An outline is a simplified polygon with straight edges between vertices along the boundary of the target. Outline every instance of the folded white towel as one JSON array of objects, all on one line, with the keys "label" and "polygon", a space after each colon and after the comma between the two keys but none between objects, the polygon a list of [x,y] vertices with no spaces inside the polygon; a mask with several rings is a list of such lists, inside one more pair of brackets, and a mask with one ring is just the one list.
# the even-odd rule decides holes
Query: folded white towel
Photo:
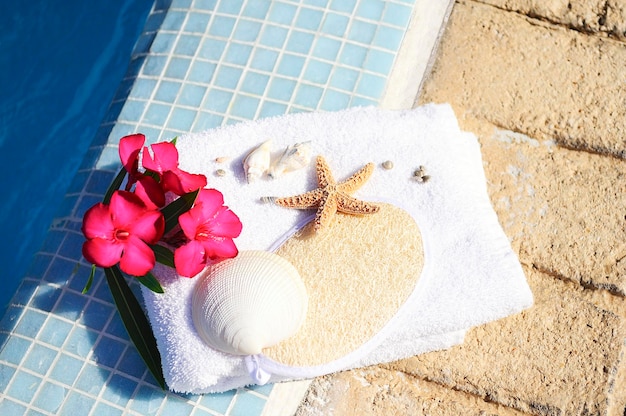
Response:
[{"label": "folded white towel", "polygon": [[[461,131],[450,106],[430,104],[408,111],[391,111],[374,108],[357,108],[331,113],[301,113],[243,123],[180,137],[177,142],[182,169],[207,175],[210,186],[218,189],[225,195],[225,202],[242,220],[243,232],[236,242],[240,250],[270,250],[282,236],[309,215],[310,211],[290,210],[258,202],[262,196],[288,196],[314,189],[317,185],[313,169],[303,169],[274,180],[268,179],[246,184],[241,162],[248,151],[271,137],[277,153],[293,143],[311,141],[314,155],[323,154],[340,180],[372,161],[378,164],[389,159],[394,162],[392,170],[379,169],[355,195],[361,199],[391,202],[410,213],[419,225],[424,243],[424,269],[412,294],[394,317],[378,334],[351,353],[330,363],[313,367],[291,367],[277,363],[261,355],[245,357],[228,355],[211,349],[198,338],[191,319],[191,293],[197,280],[177,277],[170,269],[160,268],[158,273],[166,293],[159,295],[143,290],[147,310],[161,354],[165,378],[170,390],[192,393],[220,392],[245,385],[312,377],[351,368],[396,360],[461,343],[466,329],[519,312],[532,304],[532,296],[519,262],[499,224],[488,197],[478,141],[474,135]],[[427,183],[417,183],[411,175],[419,165],[425,166],[431,178]],[[225,168],[214,161],[219,157],[233,158]],[[213,172],[220,168],[227,170],[227,176],[216,177]]]}]

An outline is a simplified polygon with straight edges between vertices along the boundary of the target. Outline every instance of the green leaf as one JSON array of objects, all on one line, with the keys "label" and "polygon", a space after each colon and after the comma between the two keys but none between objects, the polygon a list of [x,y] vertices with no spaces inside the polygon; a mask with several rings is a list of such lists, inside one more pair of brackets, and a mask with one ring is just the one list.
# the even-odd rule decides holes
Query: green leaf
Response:
[{"label": "green leaf", "polygon": [[155,254],[156,261],[166,266],[174,268],[175,267],[174,260],[174,255],[172,251],[166,247],[157,244],[150,246]]},{"label": "green leaf", "polygon": [[193,205],[200,190],[198,190],[185,194],[163,208],[161,211],[165,219],[165,229],[164,234],[166,234],[174,228],[178,223],[179,216],[190,209]]},{"label": "green leaf", "polygon": [[111,292],[121,318],[126,329],[131,339],[145,363],[159,385],[165,390],[165,382],[161,366],[161,358],[157,347],[155,338],[148,321],[140,305],[121,272],[117,266],[103,269]]},{"label": "green leaf", "polygon": [[164,291],[157,279],[154,276],[151,272],[148,272],[147,274],[143,276],[137,277],[138,281],[153,292],[162,294]]},{"label": "green leaf", "polygon": [[86,294],[88,292],[92,285],[94,278],[96,270],[96,265],[94,264],[92,264],[91,271],[85,286],[82,291],[82,294]]},{"label": "green leaf", "polygon": [[178,137],[179,136],[175,136],[170,142],[171,143],[174,145],[176,145]]},{"label": "green leaf", "polygon": [[105,194],[103,201],[104,205],[109,203],[113,193],[120,188],[121,185],[126,175],[126,169],[122,168],[109,186]]}]

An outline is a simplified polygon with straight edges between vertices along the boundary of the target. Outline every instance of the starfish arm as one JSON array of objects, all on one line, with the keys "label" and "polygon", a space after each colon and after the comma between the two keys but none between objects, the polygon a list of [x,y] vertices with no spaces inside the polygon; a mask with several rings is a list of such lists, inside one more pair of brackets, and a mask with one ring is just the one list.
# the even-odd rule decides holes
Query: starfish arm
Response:
[{"label": "starfish arm", "polygon": [[349,194],[355,191],[361,187],[369,178],[373,172],[375,167],[374,163],[369,163],[351,176],[351,177],[337,185],[338,190]]},{"label": "starfish arm", "polygon": [[288,208],[303,209],[309,209],[314,208],[320,205],[320,201],[322,198],[322,193],[320,189],[317,189],[301,194],[289,197],[277,198],[274,201],[275,204]]},{"label": "starfish arm", "polygon": [[314,229],[318,231],[323,228],[328,227],[332,219],[337,212],[338,202],[335,193],[332,193],[323,195],[318,209],[316,215],[314,222]]},{"label": "starfish arm", "polygon": [[364,201],[358,200],[348,195],[340,192],[337,196],[337,211],[348,214],[352,214],[356,215],[367,214],[378,212],[379,206],[375,204]]},{"label": "starfish arm", "polygon": [[319,188],[325,188],[330,185],[335,185],[335,180],[325,159],[321,156],[317,156],[316,161],[316,171],[318,183]]}]

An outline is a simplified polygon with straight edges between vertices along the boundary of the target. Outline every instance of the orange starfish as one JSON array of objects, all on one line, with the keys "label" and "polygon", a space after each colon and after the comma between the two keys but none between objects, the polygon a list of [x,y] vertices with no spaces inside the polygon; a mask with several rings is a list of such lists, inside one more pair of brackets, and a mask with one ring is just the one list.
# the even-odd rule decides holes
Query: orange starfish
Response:
[{"label": "orange starfish", "polygon": [[343,182],[337,184],[325,160],[322,156],[317,156],[316,161],[316,170],[319,188],[305,193],[289,197],[273,199],[274,203],[287,208],[304,209],[318,208],[314,222],[314,230],[319,231],[322,227],[327,227],[336,212],[358,215],[375,213],[380,209],[377,205],[356,199],[349,195],[361,187],[370,177],[374,169],[374,163],[369,163]]}]

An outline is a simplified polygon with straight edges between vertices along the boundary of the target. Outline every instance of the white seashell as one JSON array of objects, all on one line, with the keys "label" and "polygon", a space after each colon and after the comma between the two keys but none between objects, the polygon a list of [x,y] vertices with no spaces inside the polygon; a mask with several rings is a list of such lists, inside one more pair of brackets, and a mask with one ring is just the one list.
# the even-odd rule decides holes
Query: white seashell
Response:
[{"label": "white seashell", "polygon": [[249,153],[244,160],[243,166],[247,181],[249,183],[253,182],[257,179],[261,178],[270,168],[270,160],[271,140],[267,140]]},{"label": "white seashell", "polygon": [[209,268],[205,275],[197,282],[192,301],[192,316],[194,325],[201,338],[211,347],[222,352],[239,355],[248,355],[259,354],[262,350],[290,337],[296,333],[304,321],[308,304],[308,294],[298,272],[290,262],[274,253],[262,251],[242,251],[234,258],[225,260]]},{"label": "white seashell", "polygon": [[284,173],[300,169],[306,166],[310,163],[312,150],[311,143],[310,141],[306,142],[298,143],[287,147],[279,159],[269,170],[269,177],[276,178]]}]

